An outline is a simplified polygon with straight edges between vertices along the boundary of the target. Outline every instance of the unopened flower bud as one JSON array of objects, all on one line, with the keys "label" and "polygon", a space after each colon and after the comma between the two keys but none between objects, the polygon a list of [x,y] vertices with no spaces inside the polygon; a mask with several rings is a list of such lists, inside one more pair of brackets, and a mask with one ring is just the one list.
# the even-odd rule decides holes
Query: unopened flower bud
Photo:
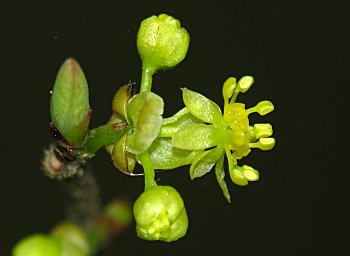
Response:
[{"label": "unopened flower bud", "polygon": [[171,68],[180,63],[185,57],[188,49],[190,37],[186,30],[181,27],[179,20],[165,14],[162,14],[158,16],[152,16],[142,21],[137,36],[137,47],[144,66],[150,66],[156,70]]},{"label": "unopened flower bud", "polygon": [[134,214],[136,221],[136,225],[137,235],[141,238],[147,240],[159,240],[169,242],[177,240],[185,235],[188,227],[188,219],[184,203],[179,193],[173,188],[169,186],[156,186],[148,189],[138,197],[134,205]]},{"label": "unopened flower bud", "polygon": [[17,243],[13,249],[12,254],[14,256],[42,256],[46,255],[55,256],[60,256],[61,254],[61,250],[59,241],[48,236],[43,234],[34,234],[24,238]]}]

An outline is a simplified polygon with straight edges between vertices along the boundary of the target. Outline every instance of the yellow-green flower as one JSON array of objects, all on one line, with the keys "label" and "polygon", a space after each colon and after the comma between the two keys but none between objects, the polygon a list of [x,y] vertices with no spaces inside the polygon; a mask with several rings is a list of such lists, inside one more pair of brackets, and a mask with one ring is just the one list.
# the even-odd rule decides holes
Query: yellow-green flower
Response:
[{"label": "yellow-green flower", "polygon": [[230,176],[234,183],[242,186],[247,185],[248,181],[253,181],[258,180],[259,176],[258,171],[246,165],[239,167],[237,161],[250,153],[251,148],[259,148],[263,150],[267,150],[272,149],[275,143],[275,139],[270,137],[272,134],[272,126],[269,124],[256,124],[253,126],[249,125],[248,115],[254,112],[264,115],[270,112],[274,109],[273,104],[269,101],[262,101],[252,108],[246,109],[244,104],[235,102],[238,94],[246,92],[254,82],[253,77],[249,76],[245,76],[237,82],[235,78],[230,78],[225,82],[222,90],[224,99],[224,112],[223,115],[218,105],[204,96],[198,93],[185,88],[183,90],[183,99],[187,110],[194,116],[203,122],[201,123],[191,123],[180,128],[172,137],[172,146],[179,149],[197,151],[203,151],[194,157],[190,169],[190,175],[192,179],[202,176],[208,172],[215,166],[216,176],[226,198],[230,202],[230,198],[224,178],[224,154],[228,160]]}]

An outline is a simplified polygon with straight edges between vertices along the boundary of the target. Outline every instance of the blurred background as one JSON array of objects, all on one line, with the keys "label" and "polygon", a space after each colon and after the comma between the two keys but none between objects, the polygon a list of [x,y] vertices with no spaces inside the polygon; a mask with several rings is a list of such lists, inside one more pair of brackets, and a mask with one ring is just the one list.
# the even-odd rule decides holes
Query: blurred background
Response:
[{"label": "blurred background", "polygon": [[[222,106],[221,85],[230,76],[254,75],[255,83],[248,93],[239,96],[238,100],[252,107],[260,100],[269,99],[275,104],[275,111],[264,117],[253,116],[252,122],[268,122],[272,124],[277,142],[274,150],[268,152],[254,151],[240,163],[248,163],[260,171],[260,181],[242,188],[234,185],[227,179],[232,200],[232,204],[226,203],[212,171],[199,180],[190,181],[188,167],[156,174],[159,184],[175,186],[182,195],[187,208],[190,223],[188,233],[185,237],[174,243],[148,242],[137,239],[134,225],[114,241],[101,255],[214,255],[270,255],[275,252],[284,255],[335,255],[343,251],[348,240],[348,215],[345,210],[349,203],[348,174],[346,138],[348,81],[349,35],[349,8],[339,0],[325,5],[317,1],[147,1],[61,1],[3,1],[0,5],[0,57],[1,119],[0,255],[10,255],[10,248],[21,238],[32,233],[48,231],[64,217],[64,201],[61,184],[44,177],[39,169],[43,150],[51,141],[48,128],[50,91],[59,67],[67,57],[74,57],[79,61],[87,77],[90,90],[90,102],[93,112],[91,127],[101,125],[109,119],[114,91],[129,81],[139,82],[141,65],[135,45],[138,27],[141,20],[154,14],[166,13],[175,16],[190,33],[192,39],[186,60],[173,70],[155,74],[153,90],[165,99],[165,116],[170,116],[183,106],[180,87],[186,87],[204,94]],[[107,153],[101,150],[91,162],[101,188],[101,196],[104,203],[119,197],[128,198],[132,203],[143,190],[143,178],[125,176],[114,168]]]}]

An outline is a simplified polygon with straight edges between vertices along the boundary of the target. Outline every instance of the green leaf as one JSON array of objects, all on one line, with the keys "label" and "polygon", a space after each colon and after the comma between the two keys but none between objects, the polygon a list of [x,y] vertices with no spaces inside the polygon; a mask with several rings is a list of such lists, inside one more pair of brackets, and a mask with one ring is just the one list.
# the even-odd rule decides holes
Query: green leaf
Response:
[{"label": "green leaf", "polygon": [[223,154],[223,150],[220,146],[210,150],[205,151],[197,156],[194,160],[190,168],[190,175],[191,179],[201,177],[210,171],[215,164],[221,156]]},{"label": "green leaf", "polygon": [[89,104],[89,97],[87,81],[83,72],[77,61],[71,58],[66,60],[60,69],[57,75],[52,94],[50,111],[51,113],[51,118],[53,122],[65,139],[75,146],[80,148],[85,142],[86,137],[91,114]]},{"label": "green leaf", "polygon": [[152,144],[149,149],[154,169],[161,169],[165,170],[170,169],[174,169],[181,166],[191,164],[193,160],[201,151],[197,151],[185,150],[173,147],[171,142],[171,138],[157,138]]},{"label": "green leaf", "polygon": [[220,158],[217,162],[215,168],[215,172],[217,181],[219,185],[222,190],[224,196],[230,204],[231,201],[230,196],[227,186],[227,185],[224,179],[225,177],[224,166],[224,162],[225,154],[222,154]]},{"label": "green leaf", "polygon": [[174,147],[182,149],[193,150],[199,150],[209,148],[214,146],[217,144],[216,137],[216,130],[213,125],[199,124],[188,124],[183,127],[173,135],[172,139],[172,143]]},{"label": "green leaf", "polygon": [[162,98],[154,93],[145,91],[137,95],[132,98],[127,106],[128,120],[133,132],[128,136],[127,141],[127,151],[128,151],[134,154],[139,154],[148,149],[149,147],[156,138],[160,130],[162,122],[162,117],[164,105]]},{"label": "green leaf", "polygon": [[221,123],[223,119],[221,111],[218,105],[209,99],[202,95],[198,93],[185,88],[182,89],[183,93],[183,100],[187,109],[196,117],[200,119],[207,123],[217,123],[215,124]]}]

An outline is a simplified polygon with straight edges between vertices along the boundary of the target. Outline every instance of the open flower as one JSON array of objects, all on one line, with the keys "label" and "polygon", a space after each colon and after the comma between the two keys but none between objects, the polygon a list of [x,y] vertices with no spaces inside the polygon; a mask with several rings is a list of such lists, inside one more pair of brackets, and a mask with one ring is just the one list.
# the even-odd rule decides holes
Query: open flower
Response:
[{"label": "open flower", "polygon": [[236,161],[249,154],[252,148],[259,148],[263,150],[267,150],[272,149],[275,143],[275,139],[270,137],[272,134],[272,126],[269,124],[257,124],[253,126],[249,125],[248,115],[254,112],[264,115],[270,112],[274,109],[273,104],[269,101],[262,101],[252,108],[246,109],[244,104],[235,102],[238,94],[246,92],[254,82],[253,77],[249,76],[245,76],[237,82],[235,78],[230,78],[225,82],[222,90],[224,99],[224,113],[223,115],[218,105],[204,96],[185,88],[183,90],[183,99],[187,110],[194,116],[202,121],[202,123],[194,123],[183,126],[172,136],[172,146],[179,149],[198,151],[202,150],[202,152],[194,157],[190,169],[190,175],[192,179],[202,176],[210,171],[215,165],[216,177],[225,197],[230,201],[230,198],[224,178],[224,156],[226,155],[228,161],[230,176],[234,183],[242,186],[247,185],[248,181],[256,181],[259,177],[258,171],[249,166],[245,165],[239,168]]}]

